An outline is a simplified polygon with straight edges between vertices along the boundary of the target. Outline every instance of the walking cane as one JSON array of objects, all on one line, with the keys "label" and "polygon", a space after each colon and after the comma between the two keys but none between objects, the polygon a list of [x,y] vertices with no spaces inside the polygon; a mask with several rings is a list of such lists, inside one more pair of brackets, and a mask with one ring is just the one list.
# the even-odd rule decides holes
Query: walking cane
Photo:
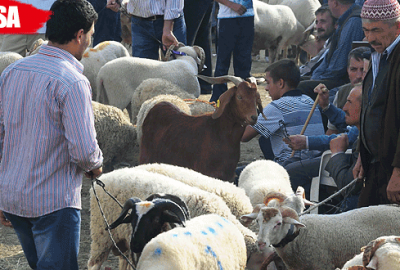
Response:
[{"label": "walking cane", "polygon": [[[311,110],[301,131],[300,134],[301,135],[303,135],[306,129],[313,114],[315,110],[316,106],[318,103],[319,98],[319,94],[318,94],[313,105]],[[324,93],[328,92],[328,89],[325,87],[320,90]],[[293,157],[295,152],[295,150],[292,150],[292,153],[290,157]]]}]

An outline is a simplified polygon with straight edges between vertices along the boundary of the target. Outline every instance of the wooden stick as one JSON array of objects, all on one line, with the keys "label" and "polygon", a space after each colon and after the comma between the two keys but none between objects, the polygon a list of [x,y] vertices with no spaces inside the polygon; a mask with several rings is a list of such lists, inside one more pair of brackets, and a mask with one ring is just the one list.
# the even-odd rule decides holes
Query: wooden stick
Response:
[{"label": "wooden stick", "polygon": [[[301,131],[300,135],[303,135],[306,129],[313,114],[315,110],[317,103],[318,105],[319,94],[318,94],[313,105],[311,110]],[[292,153],[290,157],[293,157],[295,152],[295,150],[292,150]]]}]

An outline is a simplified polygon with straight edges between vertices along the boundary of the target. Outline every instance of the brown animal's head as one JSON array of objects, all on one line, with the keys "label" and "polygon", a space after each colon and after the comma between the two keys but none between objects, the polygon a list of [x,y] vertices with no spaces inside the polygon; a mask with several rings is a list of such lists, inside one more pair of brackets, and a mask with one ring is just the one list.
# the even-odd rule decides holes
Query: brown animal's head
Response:
[{"label": "brown animal's head", "polygon": [[229,89],[221,95],[217,103],[217,107],[212,116],[215,119],[219,118],[229,105],[233,117],[243,126],[250,124],[253,125],[257,122],[258,114],[263,113],[263,109],[260,96],[257,90],[255,80],[251,80],[251,82],[244,81],[243,79],[229,75],[215,78],[198,75],[198,77],[212,84],[219,83],[225,83],[229,81],[233,82],[235,86]]}]

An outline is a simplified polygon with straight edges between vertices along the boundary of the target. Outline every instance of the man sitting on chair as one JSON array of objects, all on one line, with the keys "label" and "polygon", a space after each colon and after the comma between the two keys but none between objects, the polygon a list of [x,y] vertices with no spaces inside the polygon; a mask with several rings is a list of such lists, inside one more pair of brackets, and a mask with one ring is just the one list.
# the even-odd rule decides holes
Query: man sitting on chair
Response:
[{"label": "man sitting on chair", "polygon": [[[361,104],[361,84],[357,84],[350,93],[346,103],[342,110],[339,109],[333,106],[333,108],[336,112],[335,117],[331,119],[333,124],[339,128],[339,130],[344,130],[345,125],[350,125],[348,132],[340,135],[334,134],[330,135],[318,136],[318,142],[320,146],[325,145],[326,148],[320,148],[321,151],[328,150],[330,146],[332,153],[339,153],[335,147],[335,144],[339,144],[342,140],[346,140],[346,147],[343,152],[343,144],[340,144],[340,150],[344,153],[349,145],[354,145],[358,135],[359,115]],[[299,161],[286,165],[285,168],[289,174],[292,186],[295,191],[298,186],[304,187],[306,192],[306,196],[309,196],[310,187],[312,178],[318,176],[321,159],[320,156],[309,160]],[[292,150],[298,150],[303,149],[304,146],[298,145],[293,142],[296,142],[289,139],[293,136],[289,136],[289,138],[284,140]],[[321,91],[317,89],[322,103],[328,98],[329,94]],[[308,136],[308,142],[313,145],[315,137]],[[338,186],[344,186],[346,183],[337,183]],[[336,141],[333,140],[338,137],[342,137]],[[335,141],[331,145],[328,143]],[[325,140],[325,144],[321,142]]]}]

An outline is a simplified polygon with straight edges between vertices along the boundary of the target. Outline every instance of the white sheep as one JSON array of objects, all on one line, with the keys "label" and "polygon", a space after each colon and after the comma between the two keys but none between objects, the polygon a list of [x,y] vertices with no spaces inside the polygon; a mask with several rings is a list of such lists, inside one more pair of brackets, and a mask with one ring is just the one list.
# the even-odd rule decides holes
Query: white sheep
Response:
[{"label": "white sheep", "polygon": [[130,117],[132,123],[136,123],[137,115],[139,111],[142,104],[147,100],[159,95],[174,95],[179,97],[182,99],[194,99],[195,97],[194,95],[187,92],[177,85],[173,83],[168,80],[161,78],[150,78],[141,82],[139,86],[134,90],[131,101],[131,113]]},{"label": "white sheep", "polygon": [[92,101],[92,105],[94,114],[95,129],[96,129],[98,143],[103,153],[103,170],[105,173],[121,166],[134,166],[138,164],[138,145],[136,142],[136,129],[130,122],[128,117],[118,108]]},{"label": "white sheep", "polygon": [[96,81],[97,75],[99,72],[100,68],[110,61],[122,57],[126,57],[130,56],[128,51],[121,43],[114,41],[105,41],[98,44],[93,48],[87,48],[84,53],[82,58],[80,61],[84,67],[83,73],[88,79],[92,88],[92,96],[94,100],[97,95]]},{"label": "white sheep", "polygon": [[194,187],[196,187],[206,191],[217,195],[222,198],[234,216],[239,219],[243,215],[252,211],[252,206],[249,199],[246,195],[243,189],[236,187],[234,184],[204,175],[200,173],[187,168],[166,164],[152,163],[154,164],[145,164],[135,167],[138,169],[143,169],[147,171],[161,174]]},{"label": "white sheep", "polygon": [[238,184],[239,187],[244,189],[247,195],[250,199],[251,203],[254,207],[259,204],[262,204],[266,195],[272,191],[281,193],[287,195],[293,194],[293,190],[291,186],[290,179],[288,174],[284,167],[277,163],[273,161],[269,160],[258,160],[252,162],[245,167],[241,173],[239,177]]},{"label": "white sheep", "polygon": [[349,261],[343,266],[342,270],[365,270],[369,269],[384,270],[400,270],[400,236],[383,236],[369,242],[368,245],[361,248],[362,252]]},{"label": "white sheep", "polygon": [[13,63],[18,60],[23,58],[20,54],[13,52],[0,52],[0,75],[4,70],[9,65]]},{"label": "white sheep", "polygon": [[223,269],[238,270],[244,269],[246,265],[246,249],[243,236],[237,227],[228,220],[215,214],[198,216],[186,222],[186,228],[175,228],[167,232],[160,234],[154,238],[145,246],[138,263],[137,270],[157,270],[161,269],[168,270],[184,270],[189,269],[193,270],[198,269],[219,270]]},{"label": "white sheep", "polygon": [[261,208],[259,213],[253,213],[251,216],[256,219],[260,227],[258,237],[258,244],[260,251],[271,244],[274,246],[277,253],[282,259],[289,270],[305,270],[334,269],[342,266],[357,253],[364,244],[383,235],[398,234],[400,226],[400,205],[380,205],[356,209],[344,213],[333,215],[304,215],[299,218],[297,214],[293,209],[286,207],[279,208],[271,207],[265,207]]},{"label": "white sheep", "polygon": [[321,5],[321,3],[317,0],[261,0],[264,2],[271,5],[284,5],[290,7],[296,17],[297,20],[306,28],[310,26],[314,21],[316,17],[315,16],[315,12]]},{"label": "white sheep", "polygon": [[134,57],[126,57],[113,60],[104,65],[100,70],[97,77],[97,96],[96,101],[106,104],[112,105],[122,109],[126,108],[130,111],[129,103],[131,102],[134,91],[140,84],[144,80],[150,78],[163,78],[175,84],[196,97],[200,96],[200,86],[196,76],[203,68],[205,57],[204,50],[197,46],[188,46],[179,48],[176,50],[186,55],[176,55],[176,59],[165,62],[149,59]]},{"label": "white sheep", "polygon": [[270,5],[260,1],[254,0],[253,2],[254,14],[254,38],[252,50],[252,55],[257,55],[260,50],[268,50],[270,63],[273,63],[281,51],[291,45],[298,45],[307,39],[308,34],[304,32],[305,28],[297,19],[290,7],[283,5]]},{"label": "white sheep", "polygon": [[[123,168],[102,175],[100,179],[105,185],[106,190],[114,196],[118,201],[123,202],[132,197],[136,197],[143,200],[151,195],[155,193],[166,193],[178,196],[186,203],[192,217],[208,214],[217,214],[227,219],[237,226],[244,237],[247,250],[247,258],[260,255],[255,244],[256,236],[253,232],[243,226],[230,211],[226,204],[219,196],[185,184],[163,175],[158,174],[135,168]],[[114,249],[112,242],[104,229],[105,225],[92,190],[91,191],[91,219],[90,224],[92,241],[91,246],[90,258],[88,262],[88,269],[100,269],[101,264],[106,260],[110,251]],[[94,186],[98,196],[106,217],[110,222],[115,220],[119,217],[120,210],[116,202],[103,191],[100,186]],[[111,231],[114,239],[119,246],[128,254],[129,245],[129,241],[132,231],[130,224],[123,224]],[[126,269],[127,263],[120,257],[120,269]]]},{"label": "white sheep", "polygon": [[157,96],[145,101],[141,106],[138,114],[137,115],[136,127],[137,133],[137,141],[139,145],[141,140],[142,134],[142,127],[144,120],[147,115],[148,112],[157,104],[161,102],[168,102],[173,104],[178,108],[184,113],[191,115],[191,111],[189,105],[180,98],[178,96],[172,95],[159,95]]}]

